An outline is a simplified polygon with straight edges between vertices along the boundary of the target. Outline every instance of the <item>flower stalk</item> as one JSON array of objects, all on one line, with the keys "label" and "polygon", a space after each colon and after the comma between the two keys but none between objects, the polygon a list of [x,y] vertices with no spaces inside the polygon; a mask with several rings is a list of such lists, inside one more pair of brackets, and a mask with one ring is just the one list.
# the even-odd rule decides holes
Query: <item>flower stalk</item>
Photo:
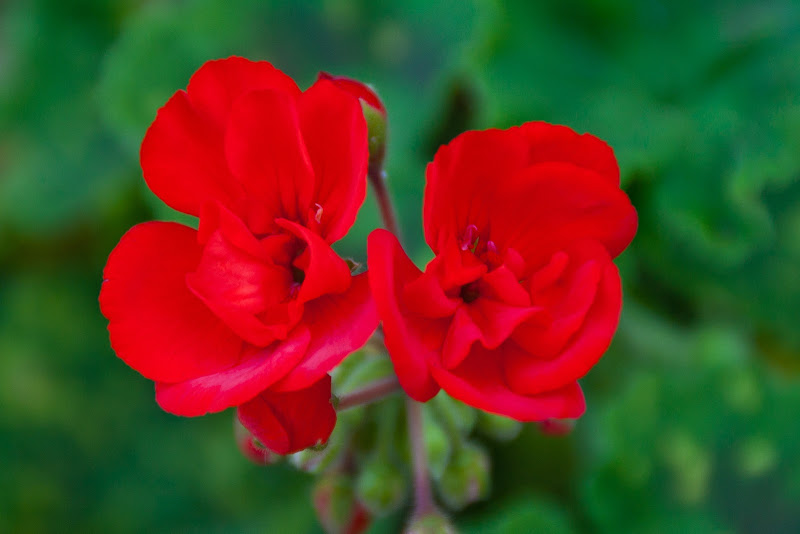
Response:
[{"label": "flower stalk", "polygon": [[369,165],[368,176],[377,200],[385,228],[400,239],[399,228],[390,195],[386,186],[386,174],[381,166],[373,165]]},{"label": "flower stalk", "polygon": [[433,498],[430,481],[427,457],[425,449],[422,414],[422,405],[410,398],[406,398],[408,432],[412,456],[414,495],[413,511],[410,523],[437,510]]},{"label": "flower stalk", "polygon": [[[425,442],[422,413],[422,405],[411,398],[406,396],[407,425],[412,459],[413,481],[413,511],[408,524],[413,524],[429,515],[439,513],[433,497],[431,486]],[[368,169],[368,179],[375,194],[385,228],[400,240],[399,228],[393,204],[386,183],[386,174],[383,168],[383,151],[386,146],[381,146],[377,157],[371,157]]]},{"label": "flower stalk", "polygon": [[400,385],[395,375],[387,378],[375,381],[359,389],[341,397],[337,405],[337,411],[341,412],[348,409],[378,401],[396,392],[400,391]]}]

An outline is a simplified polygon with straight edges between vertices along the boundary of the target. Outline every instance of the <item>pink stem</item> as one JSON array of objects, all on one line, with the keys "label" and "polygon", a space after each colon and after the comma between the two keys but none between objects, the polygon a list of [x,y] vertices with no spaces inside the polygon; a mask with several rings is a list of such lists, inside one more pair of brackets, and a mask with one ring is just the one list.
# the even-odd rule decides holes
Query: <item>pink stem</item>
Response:
[{"label": "pink stem", "polygon": [[427,457],[425,448],[422,412],[422,405],[408,397],[406,401],[407,409],[408,431],[411,448],[413,465],[414,499],[414,509],[411,522],[415,519],[436,511],[436,506],[432,495]]},{"label": "pink stem", "polygon": [[380,400],[393,393],[400,391],[400,387],[397,377],[393,376],[388,378],[375,381],[353,392],[341,397],[337,407],[337,411],[341,411],[358,406],[371,403]]}]

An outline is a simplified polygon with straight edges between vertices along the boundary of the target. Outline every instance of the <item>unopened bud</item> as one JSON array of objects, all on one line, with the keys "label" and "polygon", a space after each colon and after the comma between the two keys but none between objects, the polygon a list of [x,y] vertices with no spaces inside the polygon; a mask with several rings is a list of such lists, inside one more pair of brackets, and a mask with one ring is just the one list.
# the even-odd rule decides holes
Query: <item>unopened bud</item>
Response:
[{"label": "unopened bud", "polygon": [[371,521],[371,517],[368,511],[354,498],[352,478],[340,473],[329,473],[321,478],[314,487],[312,497],[314,509],[321,524],[327,534],[360,534],[366,531]]},{"label": "unopened bud", "polygon": [[302,451],[292,454],[288,457],[291,463],[300,470],[311,473],[320,473],[324,471],[342,457],[350,433],[351,425],[346,419],[340,419],[329,439],[323,447],[311,447]]},{"label": "unopened bud", "polygon": [[361,105],[368,128],[369,162],[370,168],[378,170],[382,168],[385,151],[387,132],[387,115],[385,107],[373,88],[359,81],[343,76],[334,76],[321,71],[318,78],[331,81],[339,88],[358,98]]},{"label": "unopened bud", "polygon": [[438,482],[438,487],[442,498],[449,508],[458,510],[487,496],[490,482],[490,468],[489,455],[475,444],[468,443],[456,450]]},{"label": "unopened bud", "polygon": [[564,436],[571,433],[575,425],[575,421],[570,419],[547,419],[547,420],[537,423],[542,433],[554,436]]},{"label": "unopened bud", "polygon": [[441,477],[450,459],[452,447],[450,438],[442,426],[431,413],[430,408],[426,405],[423,409],[423,423],[424,441],[426,453],[428,460],[428,467],[431,474],[432,478],[437,479]]},{"label": "unopened bud", "polygon": [[276,462],[283,457],[262,446],[243,425],[239,422],[238,417],[234,417],[234,425],[235,439],[240,452],[250,461],[258,465],[268,465]]},{"label": "unopened bud", "polygon": [[478,411],[471,407],[449,396],[442,390],[431,402],[437,411],[437,415],[447,419],[450,426],[455,428],[465,435],[469,434],[474,427],[476,422]]},{"label": "unopened bud", "polygon": [[499,415],[481,412],[478,419],[478,429],[484,434],[499,441],[508,441],[515,438],[520,432],[522,428],[522,423],[513,419]]},{"label": "unopened bud", "polygon": [[371,512],[376,515],[385,515],[401,507],[405,500],[408,490],[408,485],[405,474],[392,463],[382,456],[375,456],[362,466],[356,482],[356,494],[359,501]]},{"label": "unopened bud", "polygon": [[437,510],[429,513],[422,516],[413,518],[409,524],[403,532],[403,534],[458,534],[458,532],[446,516]]}]

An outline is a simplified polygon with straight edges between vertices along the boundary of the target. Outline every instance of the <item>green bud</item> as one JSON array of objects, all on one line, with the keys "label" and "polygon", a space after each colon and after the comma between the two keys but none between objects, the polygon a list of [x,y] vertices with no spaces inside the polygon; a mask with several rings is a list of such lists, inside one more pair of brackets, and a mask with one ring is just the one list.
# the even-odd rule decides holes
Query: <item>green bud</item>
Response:
[{"label": "green bud", "polygon": [[361,105],[368,130],[369,164],[371,170],[380,171],[383,165],[387,133],[387,113],[384,105],[374,89],[369,85],[354,79],[343,76],[336,76],[321,71],[319,78],[330,81],[343,90],[358,98]]},{"label": "green bud", "polygon": [[429,406],[423,406],[423,427],[425,448],[428,460],[428,466],[433,479],[439,479],[442,475],[450,459],[452,448],[451,440],[447,433],[432,415]]},{"label": "green bud", "polygon": [[447,419],[447,424],[458,430],[465,435],[470,433],[474,427],[479,413],[474,409],[459,401],[454,399],[442,391],[431,401],[439,416]]},{"label": "green bud", "polygon": [[341,473],[329,473],[318,480],[314,487],[312,494],[313,505],[318,518],[326,533],[331,534],[352,534],[364,532],[370,523],[370,517],[368,513],[358,502],[354,496],[352,479]]},{"label": "green bud", "polygon": [[374,456],[362,466],[357,478],[355,489],[357,498],[370,512],[376,515],[385,515],[400,508],[405,501],[408,490],[408,484],[404,473],[384,457]]},{"label": "green bud", "polygon": [[385,114],[362,99],[361,104],[368,130],[369,164],[371,168],[382,169],[385,151],[387,132],[387,123]]},{"label": "green bud", "polygon": [[437,485],[441,496],[449,508],[459,510],[472,503],[484,498],[488,495],[490,482],[490,463],[488,454],[481,448],[471,443],[467,443],[455,451],[451,460],[446,467]]},{"label": "green bud", "polygon": [[342,456],[349,434],[352,425],[340,417],[333,432],[324,447],[312,447],[292,454],[288,457],[291,463],[297,468],[303,471],[311,473],[321,473],[334,464]]},{"label": "green bud", "polygon": [[522,428],[522,423],[510,418],[494,414],[484,412],[480,412],[477,425],[480,432],[489,437],[501,441],[508,441],[515,438],[520,432]]},{"label": "green bud", "polygon": [[403,534],[458,534],[458,532],[446,516],[439,511],[435,511],[413,519],[403,532]]}]

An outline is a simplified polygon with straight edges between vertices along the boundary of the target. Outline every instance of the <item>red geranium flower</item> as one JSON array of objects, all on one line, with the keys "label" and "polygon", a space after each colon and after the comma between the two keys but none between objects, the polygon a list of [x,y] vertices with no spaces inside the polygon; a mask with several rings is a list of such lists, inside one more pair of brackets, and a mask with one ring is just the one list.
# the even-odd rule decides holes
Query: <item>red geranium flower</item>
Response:
[{"label": "red geranium flower", "polygon": [[517,128],[464,133],[439,151],[427,170],[423,217],[426,241],[436,255],[423,273],[412,264],[393,235],[381,229],[370,234],[368,249],[370,281],[384,330],[386,343],[402,386],[417,401],[427,401],[442,387],[452,396],[477,408],[523,420],[579,417],[586,407],[577,381],[598,361],[609,345],[618,322],[621,306],[621,286],[618,272],[612,261],[632,240],[637,226],[636,212],[619,186],[619,170],[611,148],[597,138],[545,123],[529,123]]},{"label": "red geranium flower", "polygon": [[240,419],[259,440],[280,454],[302,449],[328,438],[335,422],[327,373],[351,352],[363,345],[378,325],[365,274],[352,277],[348,264],[329,247],[351,228],[366,193],[367,130],[358,99],[323,79],[302,93],[292,80],[269,64],[235,57],[206,63],[192,77],[186,91],[177,91],[159,112],[141,144],[141,162],[145,180],[154,193],[173,208],[199,218],[198,231],[178,223],[151,222],[138,225],[125,234],[108,259],[100,299],[102,313],[108,318],[111,343],[118,356],[156,384],[156,400],[165,411],[193,417],[240,405]]}]

